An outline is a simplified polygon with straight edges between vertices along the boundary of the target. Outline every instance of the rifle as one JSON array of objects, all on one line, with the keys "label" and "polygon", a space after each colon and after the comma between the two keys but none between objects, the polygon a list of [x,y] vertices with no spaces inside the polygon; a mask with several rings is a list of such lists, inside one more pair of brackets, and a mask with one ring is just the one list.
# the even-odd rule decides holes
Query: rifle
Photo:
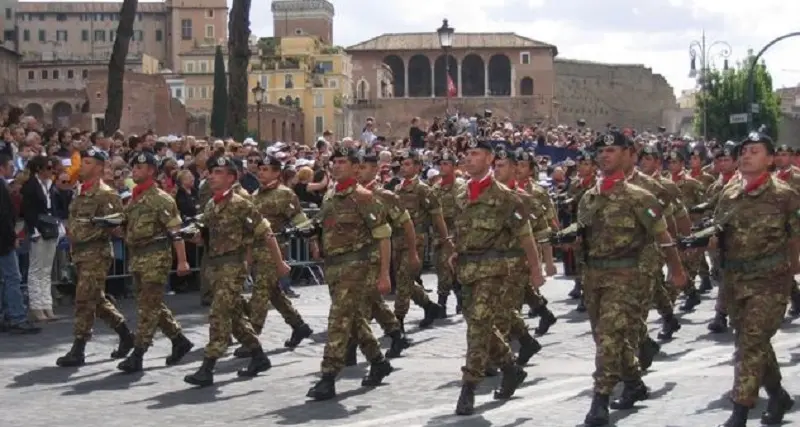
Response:
[{"label": "rifle", "polygon": [[110,214],[111,215],[93,217],[89,218],[78,218],[76,221],[80,223],[85,223],[104,228],[115,228],[120,226],[125,223],[125,218],[123,214],[120,213]]},{"label": "rifle", "polygon": [[683,249],[704,248],[708,246],[711,238],[718,235],[723,232],[723,226],[711,220],[710,225],[698,231],[692,233],[688,236],[681,238],[678,242],[678,248]]},{"label": "rifle", "polygon": [[322,222],[318,219],[314,218],[298,225],[289,226],[279,232],[275,233],[276,237],[297,238],[310,238],[318,235],[322,230]]},{"label": "rifle", "polygon": [[538,240],[537,243],[556,245],[570,244],[576,242],[583,230],[583,225],[578,222],[574,222],[565,228],[561,230],[554,232],[546,238]]},{"label": "rifle", "polygon": [[713,224],[713,218],[711,217],[705,217],[707,218],[703,218],[697,222],[692,225],[691,230],[693,232],[697,232],[712,226]]},{"label": "rifle", "polygon": [[693,206],[689,208],[689,212],[693,214],[697,214],[704,213],[712,209],[713,207],[711,203],[709,202],[705,202],[700,204]]}]

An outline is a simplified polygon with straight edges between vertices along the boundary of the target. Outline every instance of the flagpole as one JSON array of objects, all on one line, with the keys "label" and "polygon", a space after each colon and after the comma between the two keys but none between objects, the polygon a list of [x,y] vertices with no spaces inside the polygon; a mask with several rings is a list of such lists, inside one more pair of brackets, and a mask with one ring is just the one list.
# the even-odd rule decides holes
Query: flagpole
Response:
[{"label": "flagpole", "polygon": [[445,61],[446,66],[445,70],[446,74],[446,115],[449,115],[450,93],[450,83],[451,79],[450,72],[449,49],[446,47],[444,47]]}]

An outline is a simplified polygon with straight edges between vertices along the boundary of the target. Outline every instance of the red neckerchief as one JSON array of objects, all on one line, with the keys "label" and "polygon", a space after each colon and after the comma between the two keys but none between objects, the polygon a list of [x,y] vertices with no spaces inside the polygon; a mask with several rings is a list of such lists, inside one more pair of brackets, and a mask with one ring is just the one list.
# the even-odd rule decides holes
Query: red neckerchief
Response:
[{"label": "red neckerchief", "polygon": [[271,190],[277,188],[280,182],[279,180],[275,180],[271,182],[266,184],[267,185],[261,185],[260,188],[264,190]]},{"label": "red neckerchief", "polygon": [[608,176],[604,176],[600,182],[600,186],[599,188],[601,193],[607,193],[613,188],[615,184],[621,181],[625,180],[626,177],[623,171],[618,171]]},{"label": "red neckerchief", "polygon": [[342,181],[337,182],[335,186],[335,192],[339,193],[343,192],[356,185],[357,185],[357,180],[355,177],[351,177]]},{"label": "red neckerchief", "polygon": [[376,186],[377,183],[376,180],[373,180],[368,183],[364,185],[363,185],[365,189],[372,191]]},{"label": "red neckerchief", "polygon": [[791,166],[787,168],[782,170],[779,170],[777,174],[778,178],[782,180],[783,181],[788,181],[791,177],[791,170],[792,172]]},{"label": "red neckerchief", "polygon": [[443,186],[449,186],[453,184],[455,180],[455,175],[443,175],[441,176],[440,185]]},{"label": "red neckerchief", "polygon": [[517,188],[517,184],[516,180],[513,180],[513,179],[507,183],[507,186],[511,189],[515,189]]},{"label": "red neckerchief", "polygon": [[217,192],[213,195],[212,199],[216,205],[220,204],[232,191],[232,189],[228,189],[228,190]]},{"label": "red neckerchief", "polygon": [[492,178],[491,174],[487,174],[485,177],[480,180],[471,179],[468,183],[468,196],[470,201],[474,201],[490,186],[492,182]]},{"label": "red neckerchief", "polygon": [[701,176],[703,173],[703,172],[702,168],[698,168],[696,169],[692,169],[690,173],[690,175],[692,178],[696,178]]},{"label": "red neckerchief", "polygon": [[139,199],[143,193],[155,185],[155,181],[151,178],[150,178],[144,182],[139,184],[133,189],[132,194],[132,199],[135,201]]},{"label": "red neckerchief", "polygon": [[671,174],[671,178],[673,182],[681,182],[679,181],[683,180],[684,176],[683,172],[679,172],[677,173],[673,173]]},{"label": "red neckerchief", "polygon": [[401,188],[405,188],[411,185],[416,181],[415,177],[413,177],[409,179],[404,179],[401,185]]},{"label": "red neckerchief", "polygon": [[722,182],[723,184],[727,184],[733,176],[735,172],[732,172],[728,173],[723,173],[721,174]]},{"label": "red neckerchief", "polygon": [[744,193],[746,194],[756,190],[766,183],[771,175],[767,171],[760,176],[751,182],[746,185],[744,189]]},{"label": "red neckerchief", "polygon": [[81,184],[80,191],[81,194],[84,194],[91,190],[95,185],[98,181],[99,180],[91,180],[84,182]]},{"label": "red neckerchief", "polygon": [[591,175],[589,175],[586,177],[581,179],[580,186],[584,188],[589,188],[592,184],[592,182],[595,177]]}]

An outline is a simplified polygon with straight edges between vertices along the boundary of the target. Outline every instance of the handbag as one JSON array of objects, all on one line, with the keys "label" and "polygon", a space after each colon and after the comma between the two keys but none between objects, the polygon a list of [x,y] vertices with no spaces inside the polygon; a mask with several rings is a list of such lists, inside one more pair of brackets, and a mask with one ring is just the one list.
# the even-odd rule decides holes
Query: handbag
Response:
[{"label": "handbag", "polygon": [[35,227],[37,229],[43,240],[56,240],[59,236],[59,222],[58,218],[48,214],[40,214],[37,218],[37,223]]}]

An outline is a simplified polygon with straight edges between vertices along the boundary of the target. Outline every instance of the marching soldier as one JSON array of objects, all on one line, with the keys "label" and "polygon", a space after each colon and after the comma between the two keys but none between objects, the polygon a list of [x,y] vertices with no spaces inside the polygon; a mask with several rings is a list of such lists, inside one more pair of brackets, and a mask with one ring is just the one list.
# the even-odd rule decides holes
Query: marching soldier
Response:
[{"label": "marching soldier", "polygon": [[[794,153],[793,149],[785,144],[783,144],[776,149],[775,158],[775,163],[776,169],[775,174],[777,178],[786,183],[795,191],[800,192],[800,169],[792,164],[792,157]],[[790,316],[800,316],[800,289],[794,280],[791,290],[791,307],[789,311]]]},{"label": "marching soldier", "polygon": [[[253,291],[248,306],[250,319],[256,334],[260,335],[263,329],[270,303],[277,310],[292,330],[291,336],[284,344],[286,348],[296,348],[302,340],[311,336],[313,332],[278,285],[277,270],[264,240],[254,239],[251,254],[254,266],[254,282]],[[302,209],[298,197],[292,190],[281,183],[282,165],[281,161],[271,155],[259,160],[257,176],[260,186],[252,196],[256,208],[269,223],[273,229],[281,229],[287,225],[301,226],[309,221]],[[247,348],[243,346],[234,351],[237,357],[250,357]],[[319,254],[314,240],[310,244],[312,253]],[[280,242],[284,245],[289,242]]]},{"label": "marching soldier", "polygon": [[800,199],[794,189],[769,174],[769,168],[774,159],[775,150],[771,138],[754,131],[739,147],[738,161],[741,180],[722,188],[714,215],[715,222],[723,228],[718,245],[723,257],[722,274],[732,326],[736,329],[735,341],[736,351],[733,388],[730,396],[735,404],[730,418],[719,427],[745,427],[749,411],[758,400],[759,388],[763,385],[769,396],[766,411],[762,414],[761,423],[767,425],[778,425],[782,423],[784,415],[794,402],[782,386],[780,369],[770,341],[781,325],[789,296],[792,276],[800,271],[797,240],[800,235]]},{"label": "marching soldier", "polygon": [[631,141],[621,133],[613,131],[597,139],[597,161],[604,176],[597,186],[587,191],[581,199],[578,211],[578,222],[584,226],[582,243],[586,252],[586,263],[584,273],[584,296],[596,347],[596,370],[594,374],[594,399],[584,422],[587,427],[606,426],[609,422],[609,395],[620,380],[625,384],[621,397],[610,406],[615,409],[630,409],[636,402],[648,398],[649,392],[641,378],[642,372],[638,364],[636,352],[641,338],[641,325],[652,302],[651,278],[640,274],[639,269],[642,253],[655,243],[663,249],[675,286],[684,286],[686,278],[663,216],[664,207],[654,195],[625,179],[632,147]]},{"label": "marching soldier", "polygon": [[143,368],[143,356],[152,343],[156,330],[160,329],[172,343],[172,351],[165,361],[168,366],[177,364],[194,346],[182,332],[180,325],[164,302],[164,284],[168,280],[172,263],[172,249],[176,250],[177,274],[184,275],[191,273],[186,257],[184,242],[179,233],[182,223],[175,200],[169,194],[158,188],[154,178],[158,169],[156,157],[148,152],[142,152],[132,158],[132,178],[136,183],[131,200],[124,210],[126,222],[123,236],[129,253],[129,267],[137,294],[138,319],[133,351],[117,368],[127,373],[140,372]]},{"label": "marching soldier", "polygon": [[[440,204],[444,221],[448,231],[452,230],[456,211],[455,201],[458,194],[464,190],[465,186],[464,182],[455,176],[455,169],[458,163],[458,157],[450,151],[445,151],[435,160],[439,170],[441,179],[433,185],[433,193]],[[452,246],[445,243],[449,236],[443,236],[436,233],[436,239],[434,245],[434,253],[436,257],[436,264],[438,303],[442,308],[441,317],[443,318],[447,316],[446,310],[448,297],[452,290],[457,298],[456,314],[461,313],[462,301],[460,291],[455,287],[457,279],[450,267],[448,261],[452,253]]]},{"label": "marching soldier", "polygon": [[509,258],[517,256],[511,245],[512,240],[518,240],[525,252],[529,268],[530,286],[537,288],[544,283],[537,249],[523,205],[518,196],[506,187],[496,182],[490,171],[493,160],[493,150],[490,142],[473,140],[469,142],[464,167],[472,179],[467,184],[467,191],[459,195],[457,201],[459,210],[455,220],[456,251],[451,259],[451,265],[457,265],[457,276],[461,282],[467,325],[467,349],[466,363],[462,370],[462,387],[455,411],[457,415],[471,415],[474,411],[475,388],[482,381],[489,363],[499,365],[503,374],[500,387],[495,393],[495,399],[510,399],[527,375],[521,367],[517,365],[513,353],[496,327],[504,309],[500,304],[509,272]]},{"label": "marching soldier", "polygon": [[77,194],[70,205],[67,230],[71,245],[71,257],[77,271],[77,281],[75,298],[74,341],[70,350],[63,356],[57,359],[56,364],[61,367],[77,367],[85,364],[85,345],[91,337],[96,316],[106,322],[119,336],[118,348],[110,354],[113,359],[124,359],[134,346],[134,337],[126,324],[124,317],[106,297],[104,292],[106,277],[113,259],[111,245],[109,241],[109,230],[104,230],[90,223],[91,218],[121,213],[123,209],[118,193],[102,181],[107,156],[103,152],[92,149],[81,152],[80,178],[82,183]]},{"label": "marching soldier", "polygon": [[201,387],[213,385],[213,373],[217,360],[226,352],[231,334],[243,345],[250,350],[251,359],[247,367],[237,372],[240,377],[253,377],[271,367],[271,362],[265,354],[257,336],[246,314],[246,302],[241,294],[243,284],[247,276],[246,259],[249,244],[255,239],[263,239],[277,267],[277,275],[289,274],[290,268],[283,259],[282,253],[268,223],[257,210],[254,205],[236,192],[233,187],[238,178],[237,166],[231,158],[222,156],[209,159],[209,184],[213,192],[212,198],[205,207],[203,215],[204,239],[195,238],[196,244],[205,244],[207,261],[207,276],[214,294],[209,315],[209,342],[205,349],[205,357],[198,371],[184,378],[184,382]]},{"label": "marching soldier", "polygon": [[[407,263],[413,257],[407,253],[414,250],[418,256],[424,252],[424,245],[429,225],[433,225],[440,236],[448,236],[448,231],[442,215],[442,210],[438,200],[430,187],[418,179],[422,164],[420,155],[415,151],[405,152],[400,168],[401,174],[404,179],[395,189],[395,193],[400,198],[402,206],[407,209],[415,226],[416,236],[416,242],[407,242],[403,235],[394,235],[392,241],[397,291],[395,302],[395,314],[402,326],[412,300],[425,310],[425,315],[420,324],[421,328],[430,327],[434,320],[440,317],[443,308],[437,304],[430,301],[422,286],[415,282],[414,278],[420,270],[413,270]],[[452,247],[452,241],[444,240],[442,244],[448,250],[447,246]]]},{"label": "marching soldier", "polygon": [[707,151],[706,147],[701,142],[697,142],[690,145],[689,158],[689,176],[702,184],[704,191],[706,191],[713,184],[716,179],[713,175],[707,172],[702,168],[706,165]]},{"label": "marching soldier", "polygon": [[320,211],[316,217],[322,224],[322,241],[325,257],[324,270],[331,292],[331,301],[328,319],[328,341],[325,346],[321,368],[322,378],[308,391],[307,396],[316,400],[328,400],[336,397],[335,384],[337,375],[345,365],[345,357],[348,344],[351,340],[356,342],[371,365],[369,373],[362,381],[362,387],[377,387],[394,369],[381,352],[380,346],[373,334],[369,323],[374,295],[371,287],[376,286],[379,292],[386,294],[390,289],[389,271],[391,252],[391,229],[387,221],[388,214],[375,195],[358,184],[357,173],[359,158],[357,150],[339,146],[331,156],[333,177],[337,182],[334,189],[328,193]]},{"label": "marching soldier", "polygon": [[[596,185],[597,177],[597,168],[594,156],[591,152],[583,151],[576,157],[577,167],[577,178],[571,182],[568,188],[568,192],[572,200],[573,219],[577,216],[577,210],[580,200],[585,193]],[[575,309],[579,312],[585,312],[586,310],[582,294],[581,272],[583,267],[583,253],[579,244],[572,249],[575,260],[575,285],[569,296],[574,299],[579,299],[579,303]]]}]

